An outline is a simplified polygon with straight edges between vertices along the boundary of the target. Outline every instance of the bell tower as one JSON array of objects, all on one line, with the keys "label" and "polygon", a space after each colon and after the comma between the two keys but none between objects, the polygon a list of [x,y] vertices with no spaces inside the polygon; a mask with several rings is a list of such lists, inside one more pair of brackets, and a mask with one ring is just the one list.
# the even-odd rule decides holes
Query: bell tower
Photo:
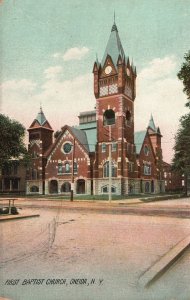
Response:
[{"label": "bell tower", "polygon": [[40,110],[37,116],[34,120],[30,126],[28,130],[29,134],[29,142],[28,151],[31,156],[31,167],[29,171],[29,176],[27,184],[27,193],[29,194],[35,192],[40,194],[44,193],[45,168],[46,162],[46,158],[45,153],[53,143],[53,130],[51,126],[47,120],[40,106]]},{"label": "bell tower", "polygon": [[94,76],[94,92],[96,100],[98,135],[98,141],[101,142],[108,139],[106,139],[107,126],[111,125],[113,139],[118,140],[124,138],[128,140],[130,143],[134,143],[134,102],[136,95],[136,69],[125,54],[121,43],[116,24],[114,22],[108,42],[101,63],[96,59],[93,70]]},{"label": "bell tower", "polygon": [[[114,143],[114,149],[118,149],[112,154],[112,158],[117,166],[117,177],[122,179],[130,176],[134,176],[134,169],[130,175],[128,161],[135,165],[134,125],[134,102],[136,95],[136,69],[125,54],[119,35],[117,27],[114,21],[105,51],[101,62],[99,62],[97,57],[93,67],[94,81],[94,94],[96,98],[97,139],[97,151],[98,155],[96,160],[98,164],[95,177],[104,177],[104,171],[101,172],[99,167],[104,165],[104,162],[107,158],[106,147],[110,142]],[[127,187],[124,192],[126,194]]]}]

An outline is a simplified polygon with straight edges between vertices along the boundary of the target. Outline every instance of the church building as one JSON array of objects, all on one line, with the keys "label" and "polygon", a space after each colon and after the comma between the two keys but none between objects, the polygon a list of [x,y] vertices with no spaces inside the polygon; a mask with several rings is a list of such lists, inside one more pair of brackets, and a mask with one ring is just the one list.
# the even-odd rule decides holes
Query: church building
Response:
[{"label": "church building", "polygon": [[40,111],[28,130],[29,134],[29,153],[31,154],[32,160],[29,177],[27,181],[27,194],[39,193],[40,194],[64,194],[73,190],[74,194],[92,194],[97,195],[109,193],[109,181],[111,176],[111,189],[113,194],[119,195],[123,195],[143,193],[157,193],[164,192],[163,164],[162,155],[161,140],[162,136],[159,127],[156,127],[152,115],[145,131],[134,132],[134,106],[136,94],[136,79],[137,75],[136,68],[126,55],[122,46],[117,27],[114,21],[106,48],[103,57],[101,61],[96,60],[93,67],[94,81],[94,93],[96,100],[96,109],[89,111],[79,113],[79,125],[73,127],[66,125],[62,127],[61,131],[55,140],[53,138],[53,130],[40,107]]}]

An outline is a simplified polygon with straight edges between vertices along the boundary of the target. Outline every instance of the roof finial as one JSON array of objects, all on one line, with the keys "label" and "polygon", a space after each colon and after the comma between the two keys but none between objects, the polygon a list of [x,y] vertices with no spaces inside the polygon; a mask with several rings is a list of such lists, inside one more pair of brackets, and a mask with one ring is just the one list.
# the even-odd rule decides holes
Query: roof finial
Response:
[{"label": "roof finial", "polygon": [[40,111],[42,114],[42,103],[40,101]]},{"label": "roof finial", "polygon": [[112,28],[111,32],[112,31],[118,31],[117,28],[115,21],[115,9],[114,12],[114,22]]}]

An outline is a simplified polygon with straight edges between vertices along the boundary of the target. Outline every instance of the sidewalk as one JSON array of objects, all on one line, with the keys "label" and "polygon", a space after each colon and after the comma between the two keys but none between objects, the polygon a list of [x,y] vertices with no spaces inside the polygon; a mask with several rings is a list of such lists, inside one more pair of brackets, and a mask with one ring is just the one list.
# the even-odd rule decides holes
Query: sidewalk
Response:
[{"label": "sidewalk", "polygon": [[34,217],[38,217],[41,215],[37,214],[19,214],[17,215],[0,215],[0,222],[5,221],[15,220],[20,219],[24,219]]}]

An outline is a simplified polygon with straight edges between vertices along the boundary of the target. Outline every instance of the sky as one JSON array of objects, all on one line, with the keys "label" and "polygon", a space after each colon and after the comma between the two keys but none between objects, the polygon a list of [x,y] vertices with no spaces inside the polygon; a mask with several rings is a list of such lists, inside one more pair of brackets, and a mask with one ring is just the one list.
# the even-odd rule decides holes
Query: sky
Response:
[{"label": "sky", "polygon": [[183,85],[177,78],[177,74],[184,59],[184,55],[190,48],[190,0],[61,0],[0,0],[0,111],[0,112],[19,121],[28,128],[38,113],[41,105],[47,119],[55,131],[66,125],[78,125],[78,116],[81,111],[93,110],[95,106],[95,98],[93,92],[93,77],[92,70],[96,54],[101,62],[113,23],[114,13],[120,37],[126,56],[129,56],[137,68],[137,94],[135,102],[135,130],[145,130],[152,113],[156,126],[160,127],[163,136],[162,143],[164,160],[170,163],[173,153],[174,137],[179,125],[179,118],[189,110],[185,107],[186,97],[183,93]]}]

